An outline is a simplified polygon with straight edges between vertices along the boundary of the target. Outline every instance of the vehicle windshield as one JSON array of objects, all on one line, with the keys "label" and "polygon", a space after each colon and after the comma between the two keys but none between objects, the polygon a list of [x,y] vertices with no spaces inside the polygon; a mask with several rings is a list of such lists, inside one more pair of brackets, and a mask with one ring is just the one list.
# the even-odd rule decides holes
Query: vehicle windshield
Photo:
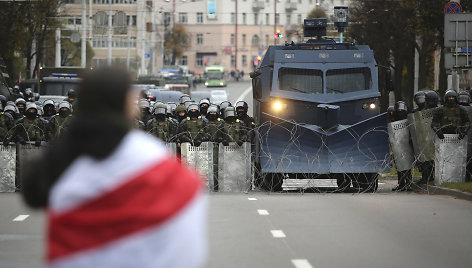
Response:
[{"label": "vehicle windshield", "polygon": [[69,89],[72,89],[77,90],[79,84],[78,83],[74,83],[54,82],[46,82],[41,85],[41,94],[44,95],[59,95],[66,96]]},{"label": "vehicle windshield", "polygon": [[323,74],[321,70],[308,69],[288,68],[280,68],[279,71],[279,86],[280,90],[298,92],[312,94],[319,94],[323,93]]},{"label": "vehicle windshield", "polygon": [[206,74],[207,78],[210,79],[219,79],[217,80],[223,79],[224,74],[220,72],[209,72],[207,73]]},{"label": "vehicle windshield", "polygon": [[371,89],[372,85],[371,73],[369,68],[350,68],[348,69],[338,69],[328,70],[326,73],[326,85],[327,93],[346,93],[359,91]]}]

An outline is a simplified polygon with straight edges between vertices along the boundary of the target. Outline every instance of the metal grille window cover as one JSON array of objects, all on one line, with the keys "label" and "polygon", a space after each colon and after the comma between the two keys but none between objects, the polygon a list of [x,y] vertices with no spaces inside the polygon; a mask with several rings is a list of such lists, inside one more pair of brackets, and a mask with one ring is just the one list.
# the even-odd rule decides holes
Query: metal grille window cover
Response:
[{"label": "metal grille window cover", "polygon": [[435,180],[434,178],[435,185],[440,185],[446,182],[465,182],[466,167],[467,159],[467,136],[463,139],[459,140],[457,134],[444,134],[445,138],[443,139],[436,138],[435,141]]}]

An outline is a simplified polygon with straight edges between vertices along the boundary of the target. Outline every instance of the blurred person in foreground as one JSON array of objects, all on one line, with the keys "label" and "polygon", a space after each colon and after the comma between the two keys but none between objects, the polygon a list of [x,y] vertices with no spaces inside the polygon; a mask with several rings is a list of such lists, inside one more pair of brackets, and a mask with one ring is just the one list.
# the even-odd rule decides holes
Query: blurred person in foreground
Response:
[{"label": "blurred person in foreground", "polygon": [[139,94],[130,88],[130,77],[124,69],[96,69],[85,76],[80,86],[78,110],[65,133],[52,143],[43,156],[31,164],[24,179],[24,201],[33,208],[47,208],[47,266],[55,267],[204,267],[206,256],[206,203],[202,183],[194,172],[168,154],[164,145],[157,139],[139,130],[132,130],[133,119],[137,116],[136,102]]}]

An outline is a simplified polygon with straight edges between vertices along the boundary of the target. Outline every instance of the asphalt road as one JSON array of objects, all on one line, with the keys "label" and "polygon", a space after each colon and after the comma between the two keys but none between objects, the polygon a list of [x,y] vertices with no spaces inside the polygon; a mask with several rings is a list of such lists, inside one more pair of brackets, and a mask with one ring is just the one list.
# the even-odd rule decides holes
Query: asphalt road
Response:
[{"label": "asphalt road", "polygon": [[[284,268],[288,267],[303,268],[354,267],[413,267],[417,268],[452,267],[472,267],[472,202],[442,196],[421,194],[412,192],[394,193],[390,190],[397,183],[393,180],[380,180],[378,193],[303,193],[297,192],[275,193],[255,192],[236,194],[210,193],[209,199],[208,235],[210,250],[207,268],[257,267]],[[40,267],[44,253],[45,217],[41,211],[32,211],[24,206],[18,193],[0,193],[0,268]],[[243,99],[248,102],[251,115],[252,103],[251,83],[247,81],[238,83],[232,82],[226,87],[231,103]],[[208,90],[200,85],[197,90]]]},{"label": "asphalt road", "polygon": [[[413,193],[392,193],[389,188],[395,183],[384,180],[380,186],[380,193],[370,194],[320,193],[267,193],[231,194],[213,193],[209,195],[209,214],[208,223],[210,252],[207,268],[236,267],[292,267],[301,268],[358,267],[472,267],[472,233],[471,229],[472,215],[472,203],[443,196],[436,196]],[[0,221],[0,267],[41,267],[45,229],[43,212],[28,210],[22,203],[19,194],[1,193],[0,198],[0,207],[2,214]],[[30,215],[22,221],[13,221],[21,215]]]}]

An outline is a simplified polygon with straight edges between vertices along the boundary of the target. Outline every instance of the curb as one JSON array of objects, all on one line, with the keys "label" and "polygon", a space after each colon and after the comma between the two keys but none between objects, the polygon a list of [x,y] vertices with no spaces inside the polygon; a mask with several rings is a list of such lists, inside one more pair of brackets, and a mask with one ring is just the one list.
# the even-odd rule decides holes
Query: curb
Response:
[{"label": "curb", "polygon": [[472,201],[472,193],[464,192],[463,192],[459,190],[446,188],[437,186],[427,185],[426,186],[426,190],[425,188],[418,185],[414,185],[414,189],[417,190],[421,191],[427,194],[436,195],[446,195],[459,199],[470,201]]}]

